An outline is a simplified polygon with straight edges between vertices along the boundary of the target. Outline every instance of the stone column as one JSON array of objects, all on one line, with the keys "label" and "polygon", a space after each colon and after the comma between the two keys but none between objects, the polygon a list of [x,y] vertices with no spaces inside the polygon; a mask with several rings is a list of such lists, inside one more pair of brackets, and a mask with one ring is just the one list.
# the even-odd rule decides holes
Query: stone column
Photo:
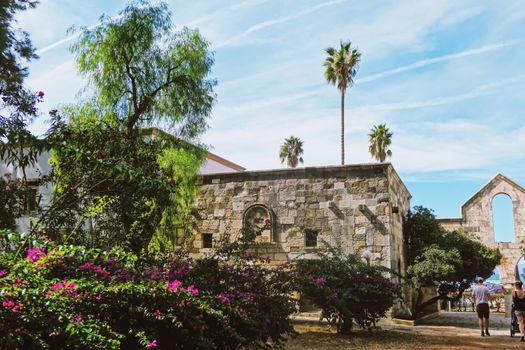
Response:
[{"label": "stone column", "polygon": [[509,318],[511,317],[512,297],[512,288],[513,290],[512,284],[508,283],[507,282],[504,286],[504,301],[505,313],[505,317]]}]

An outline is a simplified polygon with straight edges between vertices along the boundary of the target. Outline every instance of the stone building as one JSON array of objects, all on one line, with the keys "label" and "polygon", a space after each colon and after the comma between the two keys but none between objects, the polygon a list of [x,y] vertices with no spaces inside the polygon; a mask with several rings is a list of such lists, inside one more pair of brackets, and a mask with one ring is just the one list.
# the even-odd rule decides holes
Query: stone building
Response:
[{"label": "stone building", "polygon": [[216,174],[204,175],[196,203],[200,218],[196,228],[198,232],[194,247],[204,252],[213,247],[214,242],[227,232],[234,238],[245,224],[263,229],[257,240],[262,242],[267,255],[274,261],[278,262],[310,255],[325,241],[343,248],[345,252],[351,252],[359,255],[368,249],[372,254],[372,262],[399,271],[405,271],[402,229],[402,223],[410,208],[410,194],[390,163],[386,163],[325,167],[316,167]]},{"label": "stone building", "polygon": [[[518,263],[522,257],[522,248],[524,247],[525,235],[525,189],[508,178],[501,174],[498,174],[461,206],[461,218],[443,218],[438,220],[445,229],[450,231],[455,230],[461,230],[470,233],[476,237],[487,246],[499,248],[503,256],[499,269],[500,277],[502,283],[507,284],[513,283],[517,278],[517,267]],[[513,209],[514,228],[515,236],[514,242],[498,242],[495,237],[493,217],[493,209],[492,205],[494,197],[500,194],[504,194],[510,197]]]}]

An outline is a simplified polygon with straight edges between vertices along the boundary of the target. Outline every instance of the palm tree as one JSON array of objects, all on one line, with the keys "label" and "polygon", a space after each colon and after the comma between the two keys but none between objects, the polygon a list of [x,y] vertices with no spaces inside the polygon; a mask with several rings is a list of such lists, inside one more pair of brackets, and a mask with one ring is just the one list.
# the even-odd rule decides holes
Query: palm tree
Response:
[{"label": "palm tree", "polygon": [[380,162],[385,162],[386,157],[392,157],[392,151],[388,149],[392,142],[393,133],[389,131],[385,124],[381,124],[373,127],[369,135],[369,151],[373,158],[374,158]]},{"label": "palm tree", "polygon": [[352,48],[350,41],[344,42],[341,41],[339,51],[331,47],[324,49],[328,55],[323,64],[325,71],[324,75],[328,82],[337,87],[341,93],[341,163],[343,166],[345,161],[344,148],[344,102],[346,89],[354,85],[354,78],[357,72],[360,60],[361,54],[357,48]]},{"label": "palm tree", "polygon": [[296,137],[292,136],[285,139],[285,142],[281,145],[279,155],[282,164],[286,160],[289,167],[293,168],[297,167],[298,163],[303,163],[303,159],[301,156],[303,153],[303,141]]}]

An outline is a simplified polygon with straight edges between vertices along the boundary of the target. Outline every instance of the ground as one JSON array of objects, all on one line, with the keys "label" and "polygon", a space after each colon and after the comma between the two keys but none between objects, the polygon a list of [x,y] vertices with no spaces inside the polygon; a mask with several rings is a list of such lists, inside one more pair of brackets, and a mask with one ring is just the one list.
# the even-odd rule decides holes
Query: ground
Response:
[{"label": "ground", "polygon": [[438,317],[427,320],[421,325],[413,327],[395,325],[389,322],[380,323],[381,330],[369,331],[357,331],[351,336],[340,336],[330,331],[325,325],[299,324],[295,327],[300,336],[286,343],[285,350],[313,349],[317,350],[350,349],[362,350],[408,349],[512,349],[525,349],[525,343],[521,343],[519,337],[510,338],[510,319],[506,318],[501,314],[492,316],[491,337],[481,337],[477,327],[475,313],[441,313]]}]

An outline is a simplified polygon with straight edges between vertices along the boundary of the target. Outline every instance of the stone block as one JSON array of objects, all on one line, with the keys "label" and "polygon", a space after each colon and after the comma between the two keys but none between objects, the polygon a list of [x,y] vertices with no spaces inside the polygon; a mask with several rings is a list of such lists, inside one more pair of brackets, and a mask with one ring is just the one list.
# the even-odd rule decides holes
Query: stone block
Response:
[{"label": "stone block", "polygon": [[239,201],[235,202],[233,202],[233,211],[236,212],[242,212],[244,209],[244,203]]},{"label": "stone block", "polygon": [[337,182],[335,183],[334,184],[334,190],[346,189],[345,188],[345,183],[343,182]]},{"label": "stone block", "polygon": [[286,201],[295,200],[296,198],[295,192],[291,191],[288,191],[284,192],[280,192],[279,195],[279,200],[282,201]]},{"label": "stone block", "polygon": [[293,225],[294,223],[294,217],[290,217],[284,216],[286,217],[280,217],[279,220],[280,224],[287,225]]},{"label": "stone block", "polygon": [[221,218],[225,216],[225,209],[215,209],[214,212],[214,216],[217,217]]}]

